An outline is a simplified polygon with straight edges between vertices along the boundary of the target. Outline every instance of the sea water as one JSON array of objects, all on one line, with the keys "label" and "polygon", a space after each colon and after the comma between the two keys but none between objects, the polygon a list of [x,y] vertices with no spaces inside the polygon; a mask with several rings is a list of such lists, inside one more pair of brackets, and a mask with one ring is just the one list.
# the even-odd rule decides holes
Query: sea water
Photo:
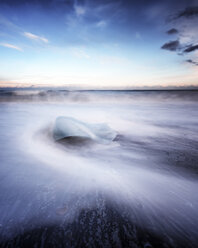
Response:
[{"label": "sea water", "polygon": [[[26,92],[17,95],[24,96],[20,99],[7,96],[1,98],[0,109],[0,242],[2,247],[195,247],[198,243],[198,156],[197,152],[198,144],[198,94],[190,92],[141,93],[133,92],[102,92],[92,91],[61,94],[56,93],[45,96],[43,101],[42,96],[29,98]],[[60,144],[53,140],[52,132],[55,121],[58,116],[70,117],[90,125],[104,123],[117,133],[116,137],[110,144],[100,144],[96,142],[71,145]]]}]

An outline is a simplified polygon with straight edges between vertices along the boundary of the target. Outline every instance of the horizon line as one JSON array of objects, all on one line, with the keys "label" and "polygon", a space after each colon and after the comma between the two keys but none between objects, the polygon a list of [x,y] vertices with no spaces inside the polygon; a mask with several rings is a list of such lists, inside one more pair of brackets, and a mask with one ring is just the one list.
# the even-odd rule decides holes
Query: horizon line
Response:
[{"label": "horizon line", "polygon": [[129,91],[154,90],[158,91],[157,90],[161,91],[166,90],[198,90],[198,86],[193,85],[187,86],[153,86],[125,87],[89,87],[69,86],[44,86],[40,85],[38,86],[14,86],[16,87],[10,86],[0,86],[0,90],[45,90],[59,90],[78,91]]}]

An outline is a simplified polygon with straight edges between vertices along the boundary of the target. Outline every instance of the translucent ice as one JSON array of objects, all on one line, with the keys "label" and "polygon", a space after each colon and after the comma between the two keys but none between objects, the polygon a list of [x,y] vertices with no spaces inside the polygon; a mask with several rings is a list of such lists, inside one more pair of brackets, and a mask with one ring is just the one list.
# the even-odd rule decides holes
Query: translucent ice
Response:
[{"label": "translucent ice", "polygon": [[73,137],[77,137],[89,139],[94,140],[100,143],[108,143],[112,141],[113,141],[116,136],[117,135],[115,131],[111,129],[108,125],[104,123],[98,124],[91,124],[85,123],[71,117],[59,116],[61,117],[57,117],[55,123],[53,131],[53,136],[56,141],[66,138]]}]

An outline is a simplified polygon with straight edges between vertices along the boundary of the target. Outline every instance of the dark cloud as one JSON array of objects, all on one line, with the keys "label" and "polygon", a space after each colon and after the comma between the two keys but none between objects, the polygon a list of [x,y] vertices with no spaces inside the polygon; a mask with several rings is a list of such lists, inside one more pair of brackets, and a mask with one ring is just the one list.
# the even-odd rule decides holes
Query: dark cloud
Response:
[{"label": "dark cloud", "polygon": [[[164,44],[161,48],[164,49],[175,52],[179,55],[183,55],[184,56],[198,50],[197,36],[198,14],[198,4],[194,3],[197,2],[192,0],[186,1],[181,0],[177,2],[178,6],[174,8],[170,9],[170,10],[169,14],[167,11],[167,19],[168,23],[172,22],[172,25],[174,22],[174,28],[169,29],[166,33],[169,35],[179,34],[179,36],[178,40],[172,41],[170,41]],[[194,61],[193,57],[188,59],[184,61],[193,65],[198,66],[198,62]]]},{"label": "dark cloud", "polygon": [[189,53],[194,51],[198,49],[198,45],[191,45],[187,47],[183,52],[185,53]]},{"label": "dark cloud", "polygon": [[180,45],[179,41],[177,40],[173,41],[171,41],[164,44],[161,48],[166,50],[173,51],[177,51],[179,49]]},{"label": "dark cloud", "polygon": [[177,29],[173,28],[169,30],[166,32],[166,33],[170,35],[175,34],[177,34],[179,31]]},{"label": "dark cloud", "polygon": [[198,62],[196,62],[190,59],[186,60],[186,62],[187,62],[194,65],[198,66]]},{"label": "dark cloud", "polygon": [[176,19],[179,18],[183,17],[188,18],[190,18],[198,16],[198,6],[194,6],[192,7],[188,7],[182,11],[177,14]]}]

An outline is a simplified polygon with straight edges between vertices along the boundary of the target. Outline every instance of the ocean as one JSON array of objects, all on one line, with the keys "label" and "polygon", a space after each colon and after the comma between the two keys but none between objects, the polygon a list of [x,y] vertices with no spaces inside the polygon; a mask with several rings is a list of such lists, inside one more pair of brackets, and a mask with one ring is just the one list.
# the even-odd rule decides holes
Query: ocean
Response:
[{"label": "ocean", "polygon": [[[0,247],[28,248],[35,247],[106,247],[134,247],[138,248],[161,247],[197,247],[198,239],[198,91],[78,91],[56,90],[7,90],[0,90]],[[53,129],[56,118],[61,116],[69,117],[89,125],[106,125],[116,133],[116,137],[108,143],[101,143],[96,140],[91,140],[84,142],[78,140],[66,142],[58,142],[53,139]]]}]

